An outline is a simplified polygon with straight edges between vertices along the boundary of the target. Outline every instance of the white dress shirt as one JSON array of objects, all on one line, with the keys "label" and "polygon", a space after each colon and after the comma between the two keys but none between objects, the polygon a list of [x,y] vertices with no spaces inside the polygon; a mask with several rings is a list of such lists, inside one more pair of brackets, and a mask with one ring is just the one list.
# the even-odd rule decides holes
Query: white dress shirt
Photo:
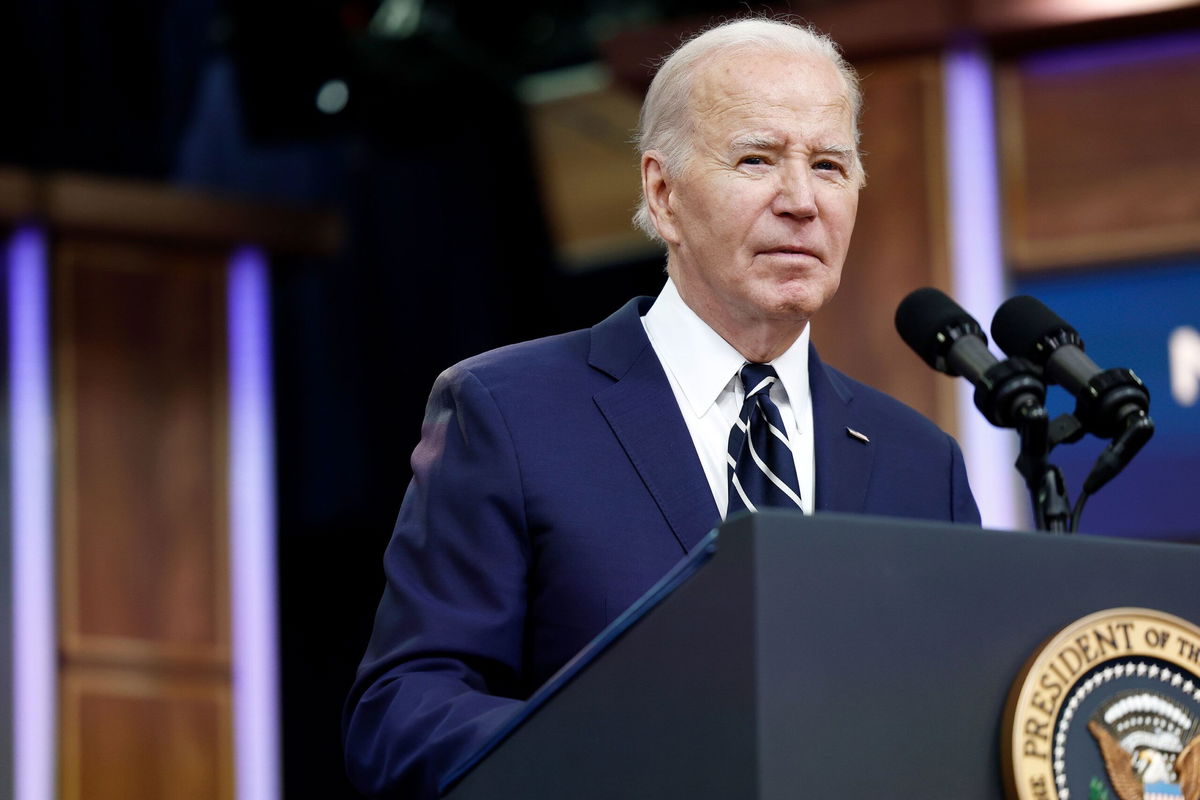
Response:
[{"label": "white dress shirt", "polygon": [[[666,374],[708,480],[717,507],[724,518],[728,504],[727,450],[730,431],[741,409],[745,391],[737,374],[747,360],[686,305],[670,278],[664,288],[641,321]],[[803,511],[810,515],[814,507],[814,454],[811,392],[808,377],[808,350],[811,322],[793,345],[772,363],[780,379],[771,387],[771,398],[779,408],[796,464]]]}]

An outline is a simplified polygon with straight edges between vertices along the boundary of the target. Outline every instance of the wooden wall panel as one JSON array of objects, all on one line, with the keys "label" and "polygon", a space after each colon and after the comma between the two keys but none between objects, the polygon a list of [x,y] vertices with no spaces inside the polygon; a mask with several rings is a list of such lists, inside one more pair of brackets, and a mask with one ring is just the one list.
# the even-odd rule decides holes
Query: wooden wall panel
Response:
[{"label": "wooden wall panel", "polygon": [[898,337],[893,322],[896,306],[910,290],[930,284],[948,290],[949,277],[944,199],[941,66],[936,57],[922,56],[856,64],[863,76],[866,107],[862,125],[868,185],[861,193],[857,224],[838,295],[814,320],[814,339],[825,359],[857,378],[898,397],[951,431],[955,428],[953,382],[929,370]]},{"label": "wooden wall panel", "polygon": [[1200,96],[1200,31],[1187,40],[1147,40],[1012,60],[999,68],[1008,257],[1014,269],[1040,269],[1200,250],[1200,131],[1200,105],[1191,100]]},{"label": "wooden wall panel", "polygon": [[63,681],[62,714],[64,718],[61,796],[66,800],[129,800],[133,798],[174,798],[202,800],[224,800],[233,796],[231,698],[227,680],[200,676],[164,679],[147,677],[119,670],[83,669],[67,673]]},{"label": "wooden wall panel", "polygon": [[[824,0],[791,0],[784,3],[746,4],[740,9],[731,8],[725,17],[766,13],[801,20],[832,37],[850,60],[934,51],[969,26],[963,0]],[[619,83],[644,96],[658,64],[681,42],[711,26],[719,16],[700,12],[695,16],[667,19],[653,25],[637,25],[620,30],[600,45],[602,56]]]},{"label": "wooden wall panel", "polygon": [[653,254],[659,250],[629,221],[641,195],[638,158],[628,139],[637,124],[640,98],[619,86],[606,87],[532,103],[528,107],[530,130],[538,163],[542,201],[555,242],[560,264],[569,269],[582,269]]},{"label": "wooden wall panel", "polygon": [[126,644],[189,656],[225,659],[229,648],[226,560],[226,453],[224,287],[223,260],[140,246],[64,243],[58,250],[57,338],[61,463],[61,525],[64,584],[64,641],[69,650],[105,649]]},{"label": "wooden wall panel", "polygon": [[0,165],[0,222],[10,226],[32,221],[48,234],[54,290],[52,298],[57,550],[58,668],[61,795],[70,798],[226,798],[233,794],[230,640],[226,289],[227,260],[232,249],[249,242],[274,252],[330,254],[340,246],[342,224],[337,214],[230,200],[153,183],[57,173],[38,173]]},{"label": "wooden wall panel", "polygon": [[249,242],[279,252],[306,254],[332,254],[342,247],[345,233],[341,216],[328,210],[276,206],[231,197],[217,198],[208,193],[151,182],[73,173],[33,172],[0,164],[0,219],[13,224],[36,219],[59,234],[71,236],[104,236],[193,248],[229,248]]},{"label": "wooden wall panel", "polygon": [[55,249],[54,355],[57,404],[61,663],[63,756],[60,763],[65,798],[229,797],[231,792],[230,632],[227,500],[228,466],[225,298],[225,258],[221,253],[179,250],[158,243],[60,239]]}]

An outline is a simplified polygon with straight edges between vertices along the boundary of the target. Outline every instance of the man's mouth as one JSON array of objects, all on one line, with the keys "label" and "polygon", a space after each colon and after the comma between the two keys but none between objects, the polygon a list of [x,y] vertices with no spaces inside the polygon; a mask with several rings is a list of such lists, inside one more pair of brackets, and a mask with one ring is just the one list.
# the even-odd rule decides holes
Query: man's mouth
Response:
[{"label": "man's mouth", "polygon": [[784,255],[807,256],[820,259],[818,255],[810,249],[799,246],[784,245],[761,251],[765,254],[778,255]]}]

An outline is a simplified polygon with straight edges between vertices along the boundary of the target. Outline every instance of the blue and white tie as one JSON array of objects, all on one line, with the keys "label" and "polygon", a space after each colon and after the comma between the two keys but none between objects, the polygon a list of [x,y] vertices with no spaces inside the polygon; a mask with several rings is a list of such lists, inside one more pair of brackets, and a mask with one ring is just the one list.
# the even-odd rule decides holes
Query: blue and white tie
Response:
[{"label": "blue and white tie", "polygon": [[766,506],[798,509],[802,506],[794,458],[779,410],[770,397],[770,388],[779,378],[770,364],[746,363],[739,372],[745,391],[745,398],[741,411],[730,432],[727,456],[729,483],[729,500],[726,518],[741,510],[755,511]]}]

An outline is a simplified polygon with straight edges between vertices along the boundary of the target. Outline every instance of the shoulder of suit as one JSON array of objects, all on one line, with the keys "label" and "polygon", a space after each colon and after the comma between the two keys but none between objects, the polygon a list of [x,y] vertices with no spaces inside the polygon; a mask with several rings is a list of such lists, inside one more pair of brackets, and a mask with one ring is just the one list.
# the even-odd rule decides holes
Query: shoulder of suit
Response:
[{"label": "shoulder of suit", "polygon": [[513,374],[522,375],[531,380],[572,380],[574,370],[588,370],[591,362],[602,370],[612,371],[626,365],[630,358],[649,344],[641,322],[641,316],[653,302],[653,298],[638,297],[632,299],[604,320],[592,327],[504,346],[469,358],[452,367],[450,371],[466,371],[486,382],[493,379],[506,379]]},{"label": "shoulder of suit", "polygon": [[571,380],[572,371],[587,369],[588,330],[579,330],[502,346],[470,357],[446,369],[439,378],[439,382],[460,380],[469,375],[491,390],[503,390],[508,387],[536,386],[555,381]]}]

